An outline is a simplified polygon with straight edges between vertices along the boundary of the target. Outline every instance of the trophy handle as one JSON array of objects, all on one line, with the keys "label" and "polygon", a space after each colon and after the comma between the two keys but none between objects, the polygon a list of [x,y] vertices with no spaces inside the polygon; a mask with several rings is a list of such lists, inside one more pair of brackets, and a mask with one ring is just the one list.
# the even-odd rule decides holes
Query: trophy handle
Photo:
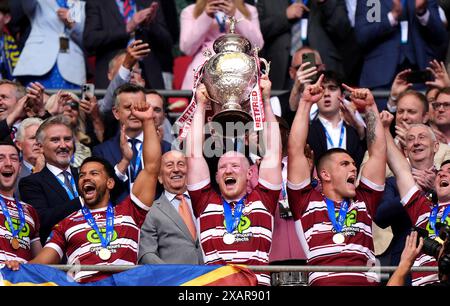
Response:
[{"label": "trophy handle", "polygon": [[267,75],[268,77],[270,70],[270,61],[269,63],[266,59],[262,58],[259,58],[259,59],[262,64],[263,62],[265,67],[265,71],[264,75]]}]

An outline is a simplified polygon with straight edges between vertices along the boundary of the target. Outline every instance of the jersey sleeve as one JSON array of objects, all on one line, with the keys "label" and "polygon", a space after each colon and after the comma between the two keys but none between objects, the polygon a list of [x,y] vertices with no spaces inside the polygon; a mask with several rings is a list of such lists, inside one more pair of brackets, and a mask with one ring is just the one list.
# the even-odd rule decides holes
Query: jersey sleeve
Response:
[{"label": "jersey sleeve", "polygon": [[66,229],[65,220],[67,219],[64,219],[64,220],[54,226],[46,243],[45,246],[54,249],[59,255],[61,260],[63,258],[65,253],[66,247],[65,231]]},{"label": "jersey sleeve", "polygon": [[370,216],[375,217],[376,212],[377,208],[381,201],[383,194],[385,185],[378,185],[372,182],[365,177],[361,177],[360,183],[356,190],[356,199],[362,201],[366,204],[367,209]]},{"label": "jersey sleeve", "polygon": [[34,222],[34,232],[30,238],[30,242],[34,242],[35,241],[40,240],[40,234],[39,236],[40,228],[40,223],[38,215],[35,209],[30,205],[27,206],[30,215]]},{"label": "jersey sleeve", "polygon": [[150,209],[150,207],[143,204],[133,193],[129,193],[131,194],[121,202],[116,209],[122,209],[125,211],[122,213],[131,215],[132,219],[136,222],[137,226],[140,228],[144,222],[147,214]]},{"label": "jersey sleeve", "polygon": [[415,184],[401,200],[401,202],[410,218],[412,224],[417,224],[421,216],[430,212],[432,204],[423,194]]},{"label": "jersey sleeve", "polygon": [[[210,202],[212,203],[212,197],[217,196],[217,195],[213,190],[210,183],[209,179],[205,180],[205,181],[198,183],[194,185],[188,185],[187,187],[191,200],[193,212],[195,217],[199,218]],[[220,199],[218,199],[218,200],[220,204]]]},{"label": "jersey sleeve", "polygon": [[269,183],[261,179],[259,179],[258,184],[255,189],[260,197],[263,204],[269,212],[273,215],[274,215],[276,210],[281,190],[281,185],[277,186]]},{"label": "jersey sleeve", "polygon": [[288,202],[295,221],[296,220],[300,220],[308,205],[311,200],[311,195],[313,194],[314,190],[311,184],[310,177],[303,182],[299,184],[294,184],[288,181],[287,186]]}]

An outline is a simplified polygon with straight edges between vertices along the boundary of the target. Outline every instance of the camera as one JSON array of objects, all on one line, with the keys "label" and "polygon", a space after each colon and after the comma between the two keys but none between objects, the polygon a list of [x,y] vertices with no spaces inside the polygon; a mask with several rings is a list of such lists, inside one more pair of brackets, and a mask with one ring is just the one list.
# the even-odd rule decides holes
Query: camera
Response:
[{"label": "camera", "polygon": [[428,237],[428,231],[422,228],[415,227],[412,229],[418,232],[418,240],[421,236],[423,239],[423,243],[422,252],[430,256],[433,256],[438,262],[439,274],[441,279],[441,275],[450,276],[450,226],[444,223],[436,222],[435,228],[439,232],[439,236],[434,239]]}]

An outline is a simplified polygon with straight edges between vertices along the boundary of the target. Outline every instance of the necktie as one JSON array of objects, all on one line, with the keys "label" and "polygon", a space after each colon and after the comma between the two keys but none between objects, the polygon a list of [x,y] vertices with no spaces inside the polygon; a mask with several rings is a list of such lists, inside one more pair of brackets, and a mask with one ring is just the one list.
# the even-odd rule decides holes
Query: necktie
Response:
[{"label": "necktie", "polygon": [[291,29],[291,50],[290,52],[292,57],[294,55],[297,50],[301,47],[302,47],[301,30],[301,20],[300,20],[293,24],[293,25]]},{"label": "necktie", "polygon": [[124,22],[127,23],[129,22],[134,14],[133,4],[133,0],[124,0],[123,3],[123,12]]},{"label": "necktie", "polygon": [[175,197],[181,202],[179,206],[178,211],[181,217],[185,223],[191,234],[194,240],[196,240],[196,230],[195,226],[190,210],[189,206],[183,194],[180,194]]},{"label": "necktie", "polygon": [[62,173],[64,177],[64,183],[74,196],[74,191],[71,184],[70,179],[70,175],[68,171],[63,171]]},{"label": "necktie", "polygon": [[[128,140],[131,144],[131,148],[133,152],[133,155],[130,166],[131,172],[130,174],[131,178],[131,182],[134,182],[135,178],[135,172],[139,171],[136,168],[135,170],[137,158],[138,154],[137,145],[140,141],[138,139],[134,138],[131,138]],[[137,177],[137,172],[136,175]]]}]

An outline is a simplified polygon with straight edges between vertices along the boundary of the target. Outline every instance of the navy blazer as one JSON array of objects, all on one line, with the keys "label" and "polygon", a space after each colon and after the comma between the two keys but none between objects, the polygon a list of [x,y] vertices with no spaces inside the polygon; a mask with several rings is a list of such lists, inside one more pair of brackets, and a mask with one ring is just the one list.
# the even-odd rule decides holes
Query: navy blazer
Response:
[{"label": "navy blazer", "polygon": [[[121,50],[126,48],[131,37],[126,31],[126,25],[115,0],[90,0],[86,2],[86,20],[84,34],[84,46],[89,53],[96,55],[95,83],[97,88],[107,88],[109,82],[107,78],[108,66],[110,60]],[[149,26],[139,27],[136,31],[136,39],[140,39],[150,44],[152,52],[142,60],[143,78],[145,79],[147,88],[164,89],[161,64],[160,63],[167,53],[171,53],[172,46],[173,42],[165,21],[161,8],[158,8],[155,19]],[[161,2],[158,0],[136,0],[137,11],[149,7],[152,2]]]},{"label": "navy blazer", "polygon": [[[310,146],[314,153],[315,161],[316,165],[318,160],[327,150],[327,141],[324,127],[318,118],[311,121],[311,123],[308,134],[307,142]],[[352,127],[343,122],[346,129],[346,149],[354,160],[358,169],[362,162],[367,147],[365,139],[360,140],[357,131]]]},{"label": "navy blazer", "polygon": [[[381,8],[380,21],[368,22],[367,15],[371,16],[372,7],[366,5],[366,1],[358,1],[356,11],[355,27],[354,27],[357,40],[364,50],[364,61],[360,81],[360,86],[373,88],[385,86],[391,83],[395,77],[401,56],[402,51],[400,24],[394,27],[392,27],[387,16],[391,9],[392,5],[392,0],[380,0]],[[421,25],[414,12],[415,0],[407,0],[408,6],[409,35],[408,41],[414,56],[415,63],[421,71],[426,68],[431,60],[436,58],[442,60],[447,46],[448,36],[446,29],[439,16],[437,0],[428,0],[428,9],[430,13],[428,24],[424,26]]]},{"label": "navy blazer", "polygon": [[[42,171],[28,175],[19,181],[19,188],[21,200],[33,206],[36,210],[38,214],[40,223],[40,233],[41,243],[44,245],[54,225],[55,225],[72,213],[82,208],[78,196],[71,201],[65,190],[60,184],[57,179],[47,167],[44,167]],[[71,168],[71,171],[78,191],[78,170],[75,168]]]},{"label": "navy blazer", "polygon": [[[119,163],[122,157],[120,146],[120,131],[114,137],[94,147],[92,153],[93,156],[101,157],[105,159],[110,163],[112,167]],[[116,203],[120,203],[130,192],[129,185],[128,181],[123,182],[116,177],[116,185],[111,195],[112,202]],[[161,141],[161,146],[162,154],[171,150],[171,144],[165,141]],[[156,196],[155,194],[155,198],[161,194],[160,190],[159,188]]]},{"label": "navy blazer", "polygon": [[390,177],[386,179],[384,193],[376,213],[374,220],[379,227],[384,228],[391,226],[393,234],[393,238],[388,249],[383,255],[387,255],[388,252],[390,261],[387,265],[397,266],[400,261],[401,254],[404,248],[406,236],[410,233],[412,225],[411,221],[406,211],[400,201],[400,195],[397,186],[395,177]]}]

